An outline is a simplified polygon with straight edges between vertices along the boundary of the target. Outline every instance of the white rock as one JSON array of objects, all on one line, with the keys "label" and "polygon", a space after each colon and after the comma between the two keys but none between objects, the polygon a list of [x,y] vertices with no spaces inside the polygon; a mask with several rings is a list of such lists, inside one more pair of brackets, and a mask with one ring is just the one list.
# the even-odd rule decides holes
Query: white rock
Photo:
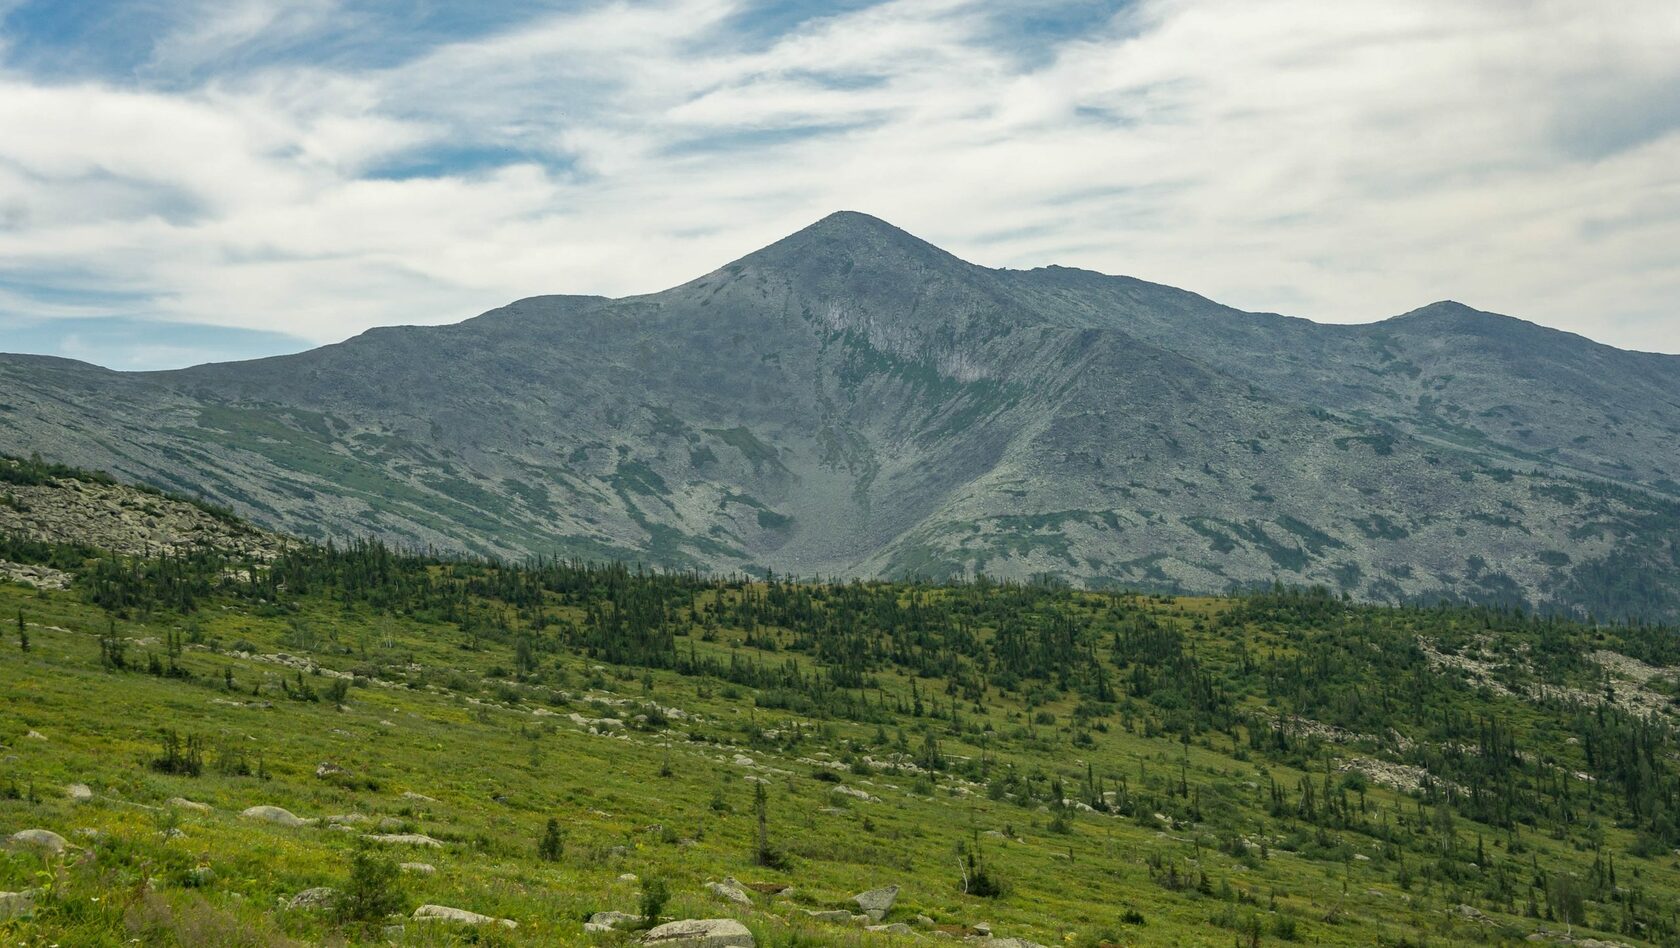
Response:
[{"label": "white rock", "polygon": [[722,882],[707,882],[704,887],[719,896],[737,904],[750,907],[752,903],[751,898],[740,884],[732,878],[727,878]]},{"label": "white rock", "polygon": [[51,854],[63,853],[69,846],[68,842],[60,835],[51,831],[42,829],[27,829],[13,833],[7,840],[8,849],[29,849]]},{"label": "white rock", "polygon": [[260,805],[248,808],[239,814],[244,818],[264,821],[287,827],[294,827],[305,826],[307,822],[288,811],[279,807],[268,805]]},{"label": "white rock", "polygon": [[206,804],[179,797],[174,797],[165,802],[167,806],[182,809],[190,810],[203,813],[209,813],[213,811],[212,807]]},{"label": "white rock", "polygon": [[67,797],[76,802],[85,802],[91,800],[94,795],[90,787],[84,784],[78,783],[74,783],[69,785],[65,788]]},{"label": "white rock", "polygon": [[32,915],[35,907],[35,891],[24,891],[22,892],[0,892],[0,921]]},{"label": "white rock", "polygon": [[499,919],[460,909],[438,905],[426,904],[416,909],[411,918],[418,920],[441,920],[473,925],[498,924],[509,929],[517,928],[517,923],[509,919]]},{"label": "white rock", "polygon": [[862,911],[875,921],[879,923],[891,909],[900,890],[897,885],[890,885],[872,889],[854,896],[853,901],[857,903]]},{"label": "white rock", "polygon": [[668,948],[755,948],[756,943],[750,931],[741,923],[733,919],[704,919],[675,921],[661,925],[649,931],[643,938],[643,944],[664,946]]},{"label": "white rock", "polygon": [[435,874],[437,870],[433,865],[427,863],[417,862],[405,862],[400,864],[399,868],[404,871],[425,875]]},{"label": "white rock", "polygon": [[428,847],[441,848],[443,844],[439,841],[423,834],[406,833],[404,834],[370,834],[362,837],[368,841],[386,844],[423,846]]}]

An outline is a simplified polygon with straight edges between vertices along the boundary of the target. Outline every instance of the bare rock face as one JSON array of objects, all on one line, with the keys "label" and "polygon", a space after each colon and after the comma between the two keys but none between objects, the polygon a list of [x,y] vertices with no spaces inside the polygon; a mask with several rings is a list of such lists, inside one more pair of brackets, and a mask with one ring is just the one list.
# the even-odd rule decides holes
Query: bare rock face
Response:
[{"label": "bare rock face", "polygon": [[751,932],[741,923],[733,919],[676,920],[656,927],[643,936],[643,945],[655,945],[664,948],[755,948],[756,942]]},{"label": "bare rock face", "polygon": [[[1589,611],[1602,618],[1680,619],[1680,588],[1671,583],[1680,357],[1624,351],[1448,301],[1366,326],[1332,326],[1232,309],[1172,287],[1058,267],[1019,272],[974,266],[867,215],[842,212],[678,288],[626,299],[553,295],[522,300],[454,326],[386,328],[295,356],[158,373],[118,373],[64,360],[0,355],[0,444],[143,482],[203,493],[275,529],[310,537],[367,533],[406,547],[519,555],[560,550],[726,572],[768,562],[808,575],[986,575],[1213,591],[1275,579],[1387,602],[1451,596]],[[87,540],[127,551],[174,549],[195,536],[261,554],[267,544],[201,512],[93,482],[0,491],[0,530]],[[1609,572],[1645,594],[1622,596],[1595,579]]]}]

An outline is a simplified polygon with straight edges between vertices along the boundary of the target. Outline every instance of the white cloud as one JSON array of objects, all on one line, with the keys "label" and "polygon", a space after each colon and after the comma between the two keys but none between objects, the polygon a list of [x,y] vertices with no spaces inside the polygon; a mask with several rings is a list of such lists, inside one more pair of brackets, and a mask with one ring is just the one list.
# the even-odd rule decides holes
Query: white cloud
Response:
[{"label": "white cloud", "polygon": [[[550,292],[642,293],[687,280],[839,207],[874,212],[981,264],[1017,266],[1063,263],[1177,284],[1235,305],[1335,321],[1373,320],[1448,296],[1631,347],[1680,352],[1680,172],[1680,9],[1667,0],[1633,0],[1608,8],[1539,0],[1377,2],[1148,0],[1030,63],[993,44],[982,2],[896,2],[814,21],[764,46],[737,43],[728,26],[748,10],[729,0],[671,0],[653,4],[616,3],[534,21],[498,35],[442,45],[394,69],[222,68],[190,88],[149,92],[110,84],[48,85],[21,74],[0,75],[0,271],[76,273],[80,289],[148,292],[160,317],[290,331],[324,343],[380,323],[453,321],[522,295]],[[250,3],[160,45],[156,60],[182,70],[225,61],[227,49],[272,41],[271,31],[319,29],[324,4]],[[518,151],[531,162],[394,181],[366,176],[414,149]]]}]

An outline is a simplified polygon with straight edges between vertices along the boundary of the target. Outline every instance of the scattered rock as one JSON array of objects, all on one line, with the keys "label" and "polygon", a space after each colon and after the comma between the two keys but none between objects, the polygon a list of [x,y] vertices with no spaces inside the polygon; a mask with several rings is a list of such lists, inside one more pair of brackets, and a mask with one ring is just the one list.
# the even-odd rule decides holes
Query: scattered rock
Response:
[{"label": "scattered rock", "polygon": [[199,865],[188,871],[185,876],[185,883],[192,887],[203,887],[211,883],[215,877],[214,869],[207,865]]},{"label": "scattered rock", "polygon": [[739,882],[732,878],[727,878],[722,882],[709,882],[705,884],[705,888],[719,896],[737,904],[750,907],[752,903],[751,899]]},{"label": "scattered rock", "polygon": [[30,729],[25,736],[28,739],[40,741],[45,741],[49,740],[46,736],[35,730]]},{"label": "scattered rock", "polygon": [[66,796],[70,799],[77,802],[85,802],[91,800],[94,795],[90,787],[84,784],[78,783],[74,783],[69,785],[65,788]]},{"label": "scattered rock", "polygon": [[316,887],[299,892],[288,901],[287,907],[296,910],[307,910],[311,911],[328,909],[338,897],[338,891],[331,887]]},{"label": "scattered rock", "polygon": [[912,928],[907,924],[901,922],[897,923],[882,924],[866,926],[866,930],[870,932],[900,935],[908,935],[914,933]]},{"label": "scattered rock", "polygon": [[615,931],[618,926],[627,924],[632,926],[643,924],[644,916],[630,914],[614,911],[594,913],[585,925],[584,931],[594,933],[601,933]]},{"label": "scattered rock", "polygon": [[213,812],[213,808],[206,804],[179,797],[174,797],[165,802],[167,806],[182,809],[191,810],[196,812],[207,813]]},{"label": "scattered rock", "polygon": [[815,910],[805,909],[805,914],[817,921],[841,923],[850,922],[853,914],[846,910]]},{"label": "scattered rock", "polygon": [[436,799],[413,791],[406,791],[402,794],[402,798],[413,801],[420,802],[434,803],[438,802]]},{"label": "scattered rock", "polygon": [[643,938],[643,944],[665,946],[669,948],[755,948],[756,943],[750,931],[741,923],[733,919],[705,919],[701,920],[680,920],[661,925],[649,931]]},{"label": "scattered rock", "polygon": [[338,764],[328,761],[319,763],[315,771],[316,778],[325,779],[341,776],[347,776],[350,772]]},{"label": "scattered rock", "polygon": [[1046,946],[1023,939],[1017,938],[1002,938],[984,937],[979,939],[970,939],[968,943],[989,948],[1046,948]]},{"label": "scattered rock", "polygon": [[460,909],[438,905],[426,904],[416,909],[411,918],[418,920],[428,919],[454,922],[471,925],[497,924],[509,929],[517,928],[517,923],[509,919],[499,919]]},{"label": "scattered rock", "polygon": [[857,903],[861,910],[875,922],[880,922],[891,909],[900,890],[898,885],[890,885],[872,889],[854,896],[853,901]]},{"label": "scattered rock", "polygon": [[241,812],[240,817],[268,822],[287,827],[298,827],[307,825],[307,821],[282,808],[269,805],[261,805],[251,807]]},{"label": "scattered rock", "polygon": [[18,892],[0,892],[0,921],[30,916],[34,913],[36,892],[32,890]]},{"label": "scattered rock", "polygon": [[733,760],[734,765],[744,767],[750,767],[754,766],[754,760],[750,757],[743,755],[736,755]]},{"label": "scattered rock", "polygon": [[363,838],[371,842],[396,845],[409,845],[441,848],[443,844],[439,841],[423,834],[409,833],[402,834],[365,834]]},{"label": "scattered rock", "polygon": [[417,862],[405,862],[398,865],[402,871],[425,875],[435,874],[437,870],[433,865],[427,863]]},{"label": "scattered rock", "polygon": [[8,849],[27,849],[50,854],[61,854],[70,846],[63,837],[56,833],[45,829],[26,829],[12,834],[7,840]]}]

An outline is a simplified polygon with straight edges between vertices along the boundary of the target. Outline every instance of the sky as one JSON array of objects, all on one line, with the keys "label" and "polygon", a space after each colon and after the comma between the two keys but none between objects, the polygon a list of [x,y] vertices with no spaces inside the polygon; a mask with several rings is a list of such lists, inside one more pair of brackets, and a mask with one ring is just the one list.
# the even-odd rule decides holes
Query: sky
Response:
[{"label": "sky", "polygon": [[836,0],[651,0],[647,2],[416,0],[0,0],[0,350],[62,355],[127,370],[276,354],[340,340],[377,325],[455,322],[520,297],[548,293],[632,294],[656,291],[701,275],[841,208],[872,213],[976,263],[998,267],[1075,266],[1182,286],[1236,307],[1332,322],[1369,322],[1448,298],[1630,348],[1680,354],[1680,3],[1669,0],[1336,0]]}]

